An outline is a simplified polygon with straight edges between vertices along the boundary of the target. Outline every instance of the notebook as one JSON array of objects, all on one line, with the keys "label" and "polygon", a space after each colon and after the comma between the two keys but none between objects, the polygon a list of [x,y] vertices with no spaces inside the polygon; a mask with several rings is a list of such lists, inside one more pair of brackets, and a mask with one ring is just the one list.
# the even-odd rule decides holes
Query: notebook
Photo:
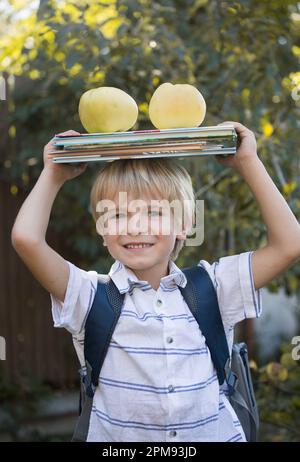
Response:
[{"label": "notebook", "polygon": [[147,130],[107,133],[96,133],[73,135],[56,135],[53,141],[53,149],[48,153],[54,163],[66,163],[100,161],[111,161],[119,159],[162,157],[195,157],[207,155],[236,155],[237,135],[234,127],[229,124],[221,126],[199,127],[156,130]]}]

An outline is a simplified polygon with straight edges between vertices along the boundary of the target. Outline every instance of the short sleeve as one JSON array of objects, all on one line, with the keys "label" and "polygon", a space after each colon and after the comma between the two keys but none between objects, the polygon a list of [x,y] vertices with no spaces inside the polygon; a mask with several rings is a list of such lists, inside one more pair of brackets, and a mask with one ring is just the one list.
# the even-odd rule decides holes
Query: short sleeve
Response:
[{"label": "short sleeve", "polygon": [[200,260],[198,264],[207,270],[216,290],[223,323],[229,326],[233,326],[237,323],[247,318],[258,318],[261,314],[262,306],[260,289],[255,290],[253,279],[252,266],[252,258],[253,250],[236,255],[224,257],[211,264],[204,260]]},{"label": "short sleeve", "polygon": [[54,323],[54,327],[64,327],[71,333],[76,335],[80,333],[84,327],[85,321],[94,299],[97,287],[98,273],[95,271],[86,271],[79,268],[70,262],[67,261],[69,268],[69,278],[64,303],[57,299],[54,295],[50,293],[52,314]]}]

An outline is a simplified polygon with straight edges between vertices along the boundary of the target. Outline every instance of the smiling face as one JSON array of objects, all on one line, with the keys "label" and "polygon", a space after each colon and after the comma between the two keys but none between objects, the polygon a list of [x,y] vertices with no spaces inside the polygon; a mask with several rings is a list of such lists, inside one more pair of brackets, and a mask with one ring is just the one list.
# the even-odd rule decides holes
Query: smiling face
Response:
[{"label": "smiling face", "polygon": [[[91,211],[96,224],[98,234],[102,235],[104,242],[112,256],[133,269],[145,267],[169,260],[175,261],[192,226],[195,208],[194,195],[191,177],[185,169],[173,159],[165,158],[144,158],[142,159],[119,159],[105,164],[98,174],[91,189],[90,198]],[[162,208],[159,213],[152,203],[159,200],[167,201],[167,214],[169,218],[169,226],[163,226],[165,213]],[[129,249],[124,246],[131,243],[142,243],[151,244],[150,248],[136,249]],[[104,212],[110,217],[106,221],[107,232],[103,232],[99,223]],[[113,204],[115,216],[107,214]],[[107,209],[102,207],[98,208],[99,203],[107,202]],[[125,206],[122,196],[120,200],[121,194],[127,194]],[[135,207],[134,200],[143,202]],[[150,204],[150,211],[146,206]],[[180,216],[180,223],[176,222]],[[120,210],[115,210],[117,205]],[[157,274],[163,270],[154,272]],[[173,221],[171,218],[174,212]]]},{"label": "smiling face", "polygon": [[106,211],[101,215],[101,219],[97,223],[97,230],[103,237],[104,242],[113,258],[120,261],[126,266],[134,270],[144,270],[156,267],[161,265],[166,266],[169,260],[175,244],[176,239],[185,239],[186,235],[184,231],[178,230],[174,218],[176,214],[168,202],[161,197],[145,196],[135,199],[132,194],[126,194],[127,200],[125,203],[123,194],[123,198],[118,192],[110,203],[106,203]]}]

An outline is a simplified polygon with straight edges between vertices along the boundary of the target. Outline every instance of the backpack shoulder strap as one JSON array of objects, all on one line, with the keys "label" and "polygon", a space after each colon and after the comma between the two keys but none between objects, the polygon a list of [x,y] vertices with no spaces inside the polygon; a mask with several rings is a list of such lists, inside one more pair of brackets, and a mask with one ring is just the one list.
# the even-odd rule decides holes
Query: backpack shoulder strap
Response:
[{"label": "backpack shoulder strap", "polygon": [[99,376],[107,351],[112,335],[120,315],[125,295],[120,293],[113,281],[110,279],[106,282],[98,281],[95,297],[87,318],[85,325],[84,353],[86,368],[86,373],[80,370],[81,380],[80,403],[80,414],[73,434],[72,441],[83,442],[87,440],[89,425],[94,393],[99,381]]},{"label": "backpack shoulder strap", "polygon": [[120,293],[113,281],[110,279],[105,283],[98,281],[97,289],[93,303],[88,315],[85,326],[84,354],[87,370],[87,376],[85,385],[86,391],[89,396],[93,396],[94,391],[98,384],[100,371],[104,361],[112,335],[120,315],[125,295]]},{"label": "backpack shoulder strap", "polygon": [[222,320],[220,313],[219,306],[215,289],[208,273],[203,267],[197,265],[193,267],[182,269],[187,279],[187,285],[183,288],[179,286],[180,290],[192,313],[197,321],[202,332],[205,337],[217,374],[220,385],[229,377],[229,371],[230,355],[227,341]]}]

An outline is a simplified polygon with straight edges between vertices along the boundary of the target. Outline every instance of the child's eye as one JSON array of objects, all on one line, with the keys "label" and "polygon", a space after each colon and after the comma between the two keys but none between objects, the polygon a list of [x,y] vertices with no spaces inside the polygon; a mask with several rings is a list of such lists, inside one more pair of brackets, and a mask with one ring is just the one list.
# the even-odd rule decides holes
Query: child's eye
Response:
[{"label": "child's eye", "polygon": [[118,219],[124,215],[125,214],[118,213],[114,213],[116,214],[111,214],[109,218],[112,219]]},{"label": "child's eye", "polygon": [[155,211],[154,209],[154,211],[150,211],[147,213],[155,215],[157,216],[157,215],[161,216],[162,215],[162,211],[161,210],[157,211],[159,210]]}]

